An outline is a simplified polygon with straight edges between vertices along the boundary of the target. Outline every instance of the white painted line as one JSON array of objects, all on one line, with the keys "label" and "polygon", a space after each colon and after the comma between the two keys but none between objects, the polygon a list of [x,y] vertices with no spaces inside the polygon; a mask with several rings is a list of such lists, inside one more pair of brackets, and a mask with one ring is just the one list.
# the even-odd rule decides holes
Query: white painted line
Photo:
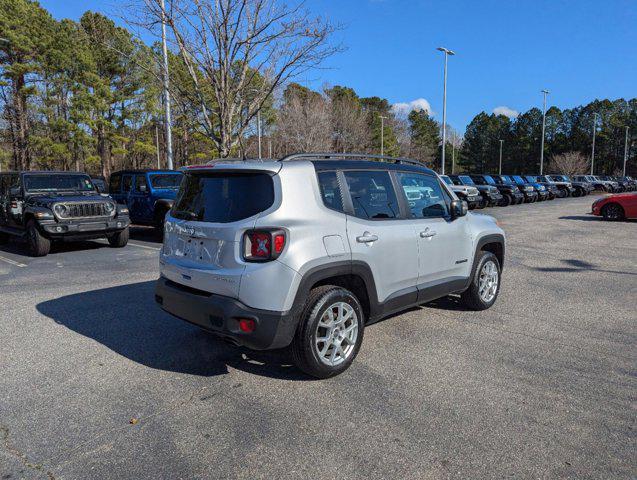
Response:
[{"label": "white painted line", "polygon": [[28,266],[25,264],[20,263],[5,257],[0,256],[0,261],[3,261],[10,264],[18,267],[22,267],[23,268]]},{"label": "white painted line", "polygon": [[137,247],[143,248],[156,251],[160,251],[161,249],[162,248],[153,247],[141,244],[129,242],[128,243],[127,245],[131,245]]}]

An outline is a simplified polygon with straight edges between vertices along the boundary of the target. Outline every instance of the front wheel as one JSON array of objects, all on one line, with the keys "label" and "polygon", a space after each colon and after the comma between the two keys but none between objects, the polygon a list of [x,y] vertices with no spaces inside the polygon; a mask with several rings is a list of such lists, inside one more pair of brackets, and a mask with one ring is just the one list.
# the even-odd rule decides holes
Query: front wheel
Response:
[{"label": "front wheel", "polygon": [[504,194],[506,195],[503,195],[499,205],[502,206],[510,206],[513,200],[511,196]]},{"label": "front wheel", "polygon": [[297,331],[291,345],[291,352],[297,367],[309,375],[319,378],[327,378],[340,374],[350,366],[359,351],[363,339],[364,323],[364,316],[360,303],[353,293],[341,287],[327,285],[315,288],[310,293],[298,325]]},{"label": "front wheel", "polygon": [[127,245],[129,238],[129,227],[126,227],[124,230],[108,236],[107,238],[110,246],[114,248],[121,248]]},{"label": "front wheel", "polygon": [[624,218],[624,211],[620,204],[614,203],[609,203],[602,208],[601,213],[605,220],[615,221],[620,220]]},{"label": "front wheel", "polygon": [[38,257],[46,256],[50,251],[51,241],[42,235],[37,226],[36,221],[32,219],[27,222],[27,240],[30,254],[33,256]]},{"label": "front wheel", "polygon": [[491,307],[495,302],[499,293],[501,282],[501,270],[499,262],[497,258],[492,252],[480,251],[477,260],[477,265],[475,269],[471,283],[468,289],[461,294],[461,301],[467,307],[473,310],[485,310]]}]

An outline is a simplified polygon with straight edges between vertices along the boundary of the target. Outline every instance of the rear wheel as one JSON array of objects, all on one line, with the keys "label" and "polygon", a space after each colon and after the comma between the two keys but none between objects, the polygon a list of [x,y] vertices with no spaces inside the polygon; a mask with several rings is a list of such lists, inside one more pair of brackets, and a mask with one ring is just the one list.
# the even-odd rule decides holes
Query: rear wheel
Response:
[{"label": "rear wheel", "polygon": [[500,285],[501,268],[498,259],[492,252],[480,251],[477,259],[477,263],[470,286],[466,291],[461,294],[461,301],[467,307],[473,310],[484,310],[490,308],[495,302],[499,293]]},{"label": "rear wheel", "polygon": [[299,369],[312,376],[319,378],[327,378],[340,374],[350,366],[357,354],[363,339],[364,323],[364,316],[360,303],[353,293],[341,287],[327,285],[315,288],[310,293],[300,319],[298,328],[291,345],[292,356]]},{"label": "rear wheel", "polygon": [[121,248],[127,245],[129,238],[129,227],[126,227],[124,230],[108,236],[107,238],[110,246],[114,248]]},{"label": "rear wheel", "polygon": [[27,241],[29,248],[30,255],[37,257],[46,256],[50,252],[51,242],[50,240],[42,235],[37,226],[36,221],[32,219],[27,222]]},{"label": "rear wheel", "polygon": [[601,213],[604,219],[614,221],[620,220],[624,218],[624,211],[621,205],[614,203],[609,203],[602,208]]}]

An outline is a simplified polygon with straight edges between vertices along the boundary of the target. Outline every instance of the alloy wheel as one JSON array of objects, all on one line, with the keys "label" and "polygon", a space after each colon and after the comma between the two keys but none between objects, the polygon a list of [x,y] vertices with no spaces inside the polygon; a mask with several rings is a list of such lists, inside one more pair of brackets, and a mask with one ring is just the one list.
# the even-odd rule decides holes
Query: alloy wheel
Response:
[{"label": "alloy wheel", "polygon": [[321,362],[331,367],[338,366],[349,358],[354,351],[358,335],[358,317],[353,307],[347,303],[343,302],[336,302],[328,307],[321,317],[317,325],[314,344],[315,350]]},{"label": "alloy wheel", "polygon": [[499,276],[498,269],[494,262],[489,260],[490,261],[485,262],[480,272],[479,283],[479,295],[483,302],[490,303],[494,298],[497,292],[499,281]]}]

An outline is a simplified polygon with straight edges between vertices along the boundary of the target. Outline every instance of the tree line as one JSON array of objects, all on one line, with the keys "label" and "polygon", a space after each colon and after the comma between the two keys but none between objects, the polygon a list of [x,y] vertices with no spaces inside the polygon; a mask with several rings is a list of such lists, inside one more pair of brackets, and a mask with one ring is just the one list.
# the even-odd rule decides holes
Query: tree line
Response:
[{"label": "tree line", "polygon": [[[337,28],[325,20],[311,18],[298,7],[287,7],[273,0],[201,0],[196,7],[188,0],[168,0],[164,11],[159,0],[139,0],[129,15],[129,29],[117,25],[111,18],[96,12],[85,12],[78,21],[56,20],[36,2],[29,0],[0,0],[0,168],[5,169],[51,169],[80,170],[105,176],[120,168],[166,167],[160,43],[144,44],[132,31],[144,30],[154,36],[163,18],[169,33],[169,66],[174,158],[176,167],[223,157],[256,157],[258,153],[257,129],[260,125],[262,157],[277,157],[297,151],[361,152],[413,157],[437,169],[441,156],[441,124],[426,110],[418,109],[405,113],[380,96],[360,97],[352,87],[327,85],[317,92],[294,81],[303,72],[315,68],[342,48],[331,43],[331,35]],[[533,108],[514,119],[482,112],[471,121],[463,135],[447,126],[446,171],[498,171],[500,140],[503,146],[503,170],[511,173],[539,171],[542,112]],[[545,161],[556,166],[577,164],[557,160],[562,155],[590,156],[593,112],[599,114],[596,138],[596,173],[612,173],[623,165],[624,127],[637,132],[637,99],[628,100],[597,100],[586,106],[563,110],[551,106],[546,115]],[[628,165],[635,171],[633,150]]]}]

